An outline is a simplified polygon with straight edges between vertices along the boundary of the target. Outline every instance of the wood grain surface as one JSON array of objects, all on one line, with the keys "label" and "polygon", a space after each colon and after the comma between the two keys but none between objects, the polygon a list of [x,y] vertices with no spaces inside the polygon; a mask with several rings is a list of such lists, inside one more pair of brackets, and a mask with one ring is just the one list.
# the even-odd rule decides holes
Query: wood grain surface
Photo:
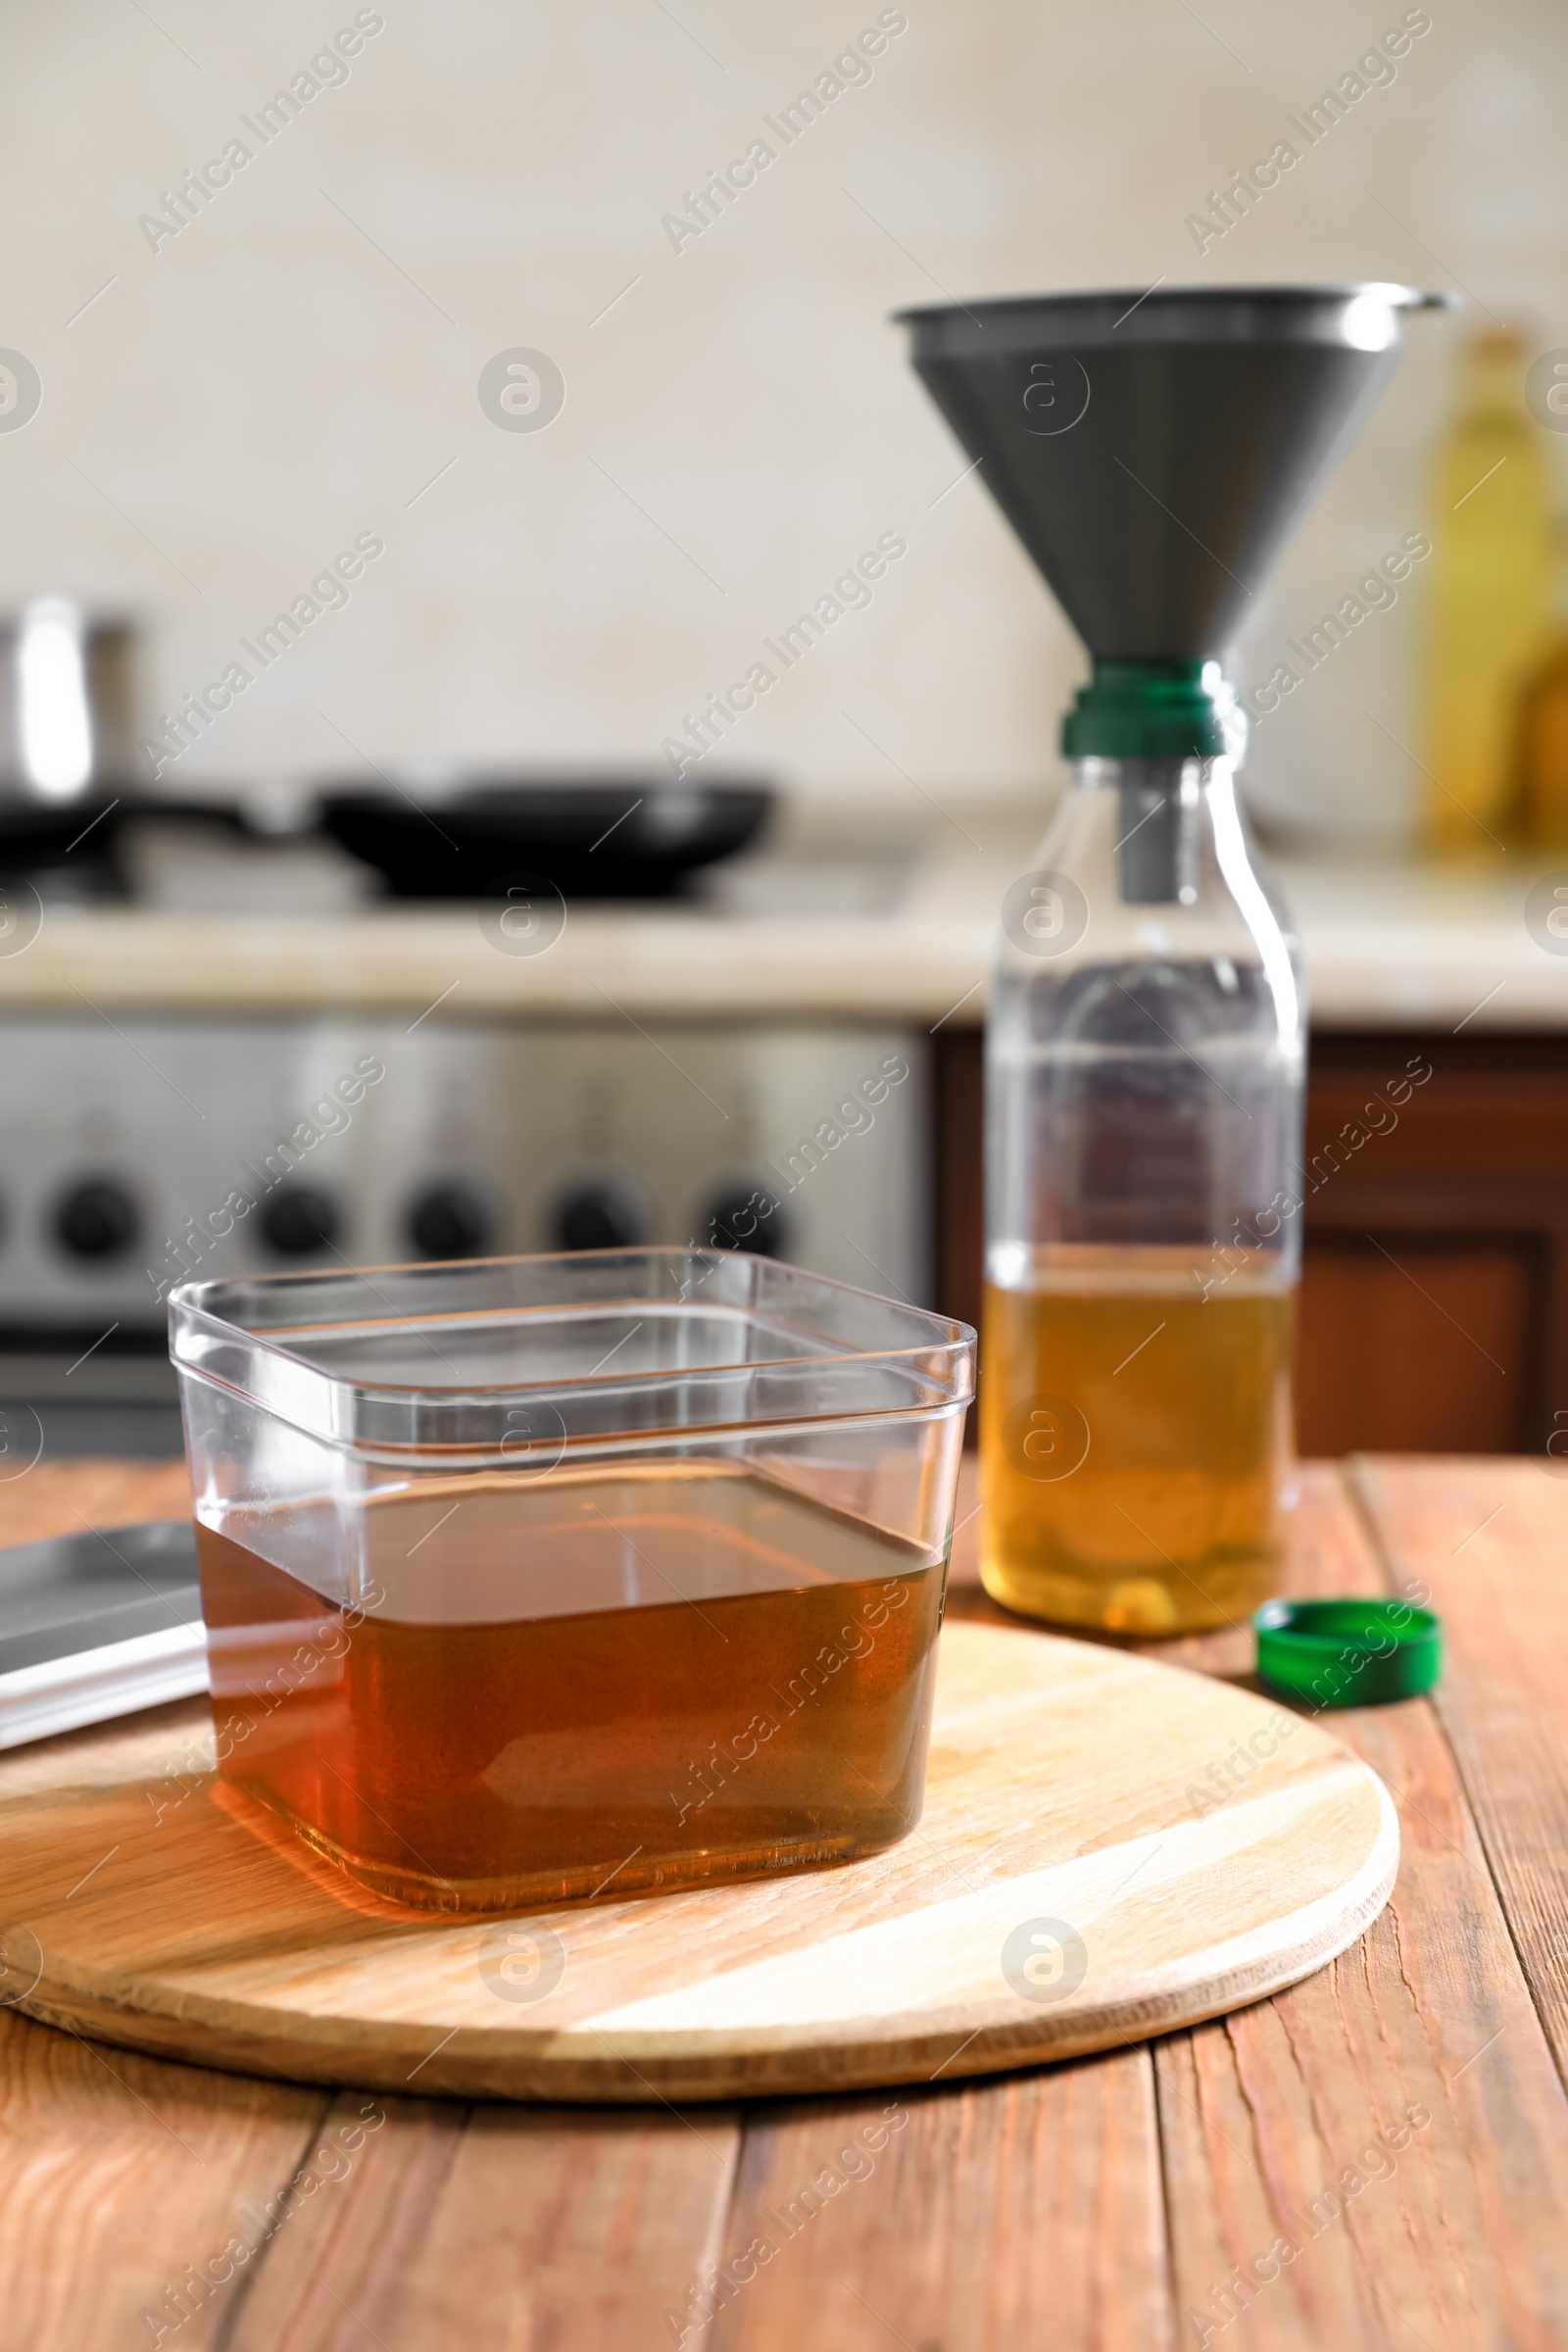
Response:
[{"label": "wood grain surface", "polygon": [[[1253,2352],[1316,2352],[1316,2347],[1530,2347],[1568,2343],[1568,2239],[1558,2224],[1568,2186],[1568,2104],[1519,1965],[1455,1766],[1428,1700],[1335,1713],[1336,1730],[1383,1776],[1400,1813],[1401,1874],[1388,1908],[1353,1952],[1277,2000],[1155,2046],[1179,2342],[1245,2343]],[[1414,1564],[1391,1574],[1336,1474],[1310,1473],[1298,1531],[1295,1589],[1338,1593],[1400,1588]],[[1297,2248],[1271,2280],[1241,2293],[1234,2277],[1285,2236]],[[1247,1645],[1231,1634],[1209,1638],[1210,1655],[1239,1663]],[[1441,1485],[1449,1467],[1425,1461],[1421,1479]]]},{"label": "wood grain surface", "polygon": [[900,1845],[863,1861],[771,1880],[578,1905],[510,1919],[440,1920],[380,1904],[215,1780],[205,1701],[61,1738],[0,1759],[0,1884],[6,1888],[5,1936],[25,2012],[108,2042],[287,2079],[466,2096],[647,2102],[832,2089],[980,2073],[1101,2048],[1214,2014],[1294,1982],[1353,1941],[1386,1900],[1397,1864],[1397,1826],[1382,1784],[1328,1734],[1249,1693],[1107,1646],[957,1622],[942,1638],[924,1815]]},{"label": "wood grain surface", "polygon": [[[1308,1472],[1285,1587],[1339,1592],[1467,1574],[1465,1538],[1501,1501],[1470,1600],[1446,1596],[1449,1663],[1438,1699],[1333,1717],[1334,1730],[1386,1779],[1402,1822],[1399,1882],[1366,1937],[1300,1984],[1211,2024],[1043,2070],[835,2098],[684,2110],[514,2107],[374,2095],[380,2122],[341,2158],[368,2097],[242,2079],[91,2044],[0,2009],[0,2347],[37,2352],[162,2345],[224,2352],[441,2352],[469,2341],[511,2352],[645,2352],[679,2342],[710,2352],[1173,2352],[1176,2345],[1356,2352],[1543,2352],[1568,2344],[1568,2112],[1534,1973],[1568,1929],[1568,1813],[1563,1806],[1568,1632],[1542,1592],[1560,1572],[1560,1535],[1528,1504],[1539,1464],[1364,1464],[1353,1494],[1334,1468]],[[172,1473],[71,1464],[0,1493],[0,1541],[170,1511]],[[1251,1642],[1240,1629],[1172,1646],[1188,1668],[1246,1683]],[[1335,2213],[1325,2191],[1414,2104],[1431,2120],[1366,2165]],[[977,1590],[972,1521],[956,1551],[953,1611],[1004,1623]],[[741,2278],[735,2260],[793,2203],[795,2230]],[[1270,2281],[1250,2284],[1252,2264],[1290,2230],[1298,2249]],[[907,2120],[868,2148],[893,2100]]]},{"label": "wood grain surface", "polygon": [[1484,1458],[1446,1463],[1440,1481],[1419,1458],[1356,1464],[1356,1488],[1385,1544],[1395,1577],[1427,1587],[1446,1628],[1449,1661],[1433,1706],[1463,1782],[1490,1869],[1503,1896],[1530,1990],[1563,2070],[1568,2075],[1568,1922],[1561,1897],[1568,1847],[1568,1743],[1563,1735],[1568,1703],[1568,1461],[1545,1456],[1527,1464]]}]

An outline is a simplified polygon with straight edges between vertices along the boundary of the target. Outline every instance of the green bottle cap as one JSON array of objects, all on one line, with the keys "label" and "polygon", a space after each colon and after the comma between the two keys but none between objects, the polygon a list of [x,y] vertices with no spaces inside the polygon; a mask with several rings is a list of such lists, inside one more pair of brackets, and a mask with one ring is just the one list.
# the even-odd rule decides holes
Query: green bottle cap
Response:
[{"label": "green bottle cap", "polygon": [[1265,1602],[1254,1614],[1258,1678],[1278,1689],[1326,1708],[1385,1703],[1424,1692],[1438,1682],[1442,1669],[1442,1624],[1432,1611],[1389,1598],[1338,1597],[1298,1601],[1276,1598]]},{"label": "green bottle cap", "polygon": [[1067,758],[1149,759],[1206,759],[1240,755],[1246,739],[1246,721],[1233,692],[1213,659],[1096,660],[1090,684],[1080,689],[1062,723],[1062,751]]}]

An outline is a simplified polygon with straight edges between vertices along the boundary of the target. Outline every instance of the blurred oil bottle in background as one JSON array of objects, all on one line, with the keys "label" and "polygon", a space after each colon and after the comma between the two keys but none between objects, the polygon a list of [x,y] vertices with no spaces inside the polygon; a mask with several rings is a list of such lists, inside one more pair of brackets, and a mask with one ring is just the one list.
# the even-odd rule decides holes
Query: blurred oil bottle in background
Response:
[{"label": "blurred oil bottle in background", "polygon": [[1523,403],[1526,353],[1516,333],[1495,328],[1476,336],[1468,348],[1456,419],[1439,448],[1435,469],[1426,700],[1427,837],[1436,849],[1472,852],[1510,827],[1516,799],[1520,695],[1551,638],[1554,546],[1548,474],[1540,436]]},{"label": "blurred oil bottle in background", "polygon": [[1517,741],[1518,798],[1515,813],[1517,829],[1526,841],[1544,847],[1568,848],[1568,569],[1560,547],[1556,629],[1549,650],[1526,681],[1518,714]]}]

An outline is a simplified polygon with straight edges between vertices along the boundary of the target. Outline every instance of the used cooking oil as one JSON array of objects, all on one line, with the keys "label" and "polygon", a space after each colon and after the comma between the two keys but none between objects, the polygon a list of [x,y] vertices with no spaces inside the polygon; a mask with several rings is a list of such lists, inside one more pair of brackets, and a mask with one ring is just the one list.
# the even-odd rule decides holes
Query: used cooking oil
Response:
[{"label": "used cooking oil", "polygon": [[1288,1450],[1288,1385],[1293,1297],[1271,1268],[1234,1268],[1175,1250],[1123,1252],[1112,1289],[1106,1265],[1082,1265],[1053,1288],[986,1289],[981,1401],[984,1543],[982,1574],[989,1592],[1007,1607],[1058,1622],[1149,1637],[1240,1622],[1278,1587],[1280,1465]]},{"label": "used cooking oil", "polygon": [[[722,1461],[676,1461],[538,1480],[443,1481],[438,1494],[393,1493],[351,1507],[331,1501],[252,1510],[224,1531],[197,1528],[221,1774],[379,1892],[422,1908],[495,1907],[763,1874],[859,1855],[895,1841],[918,1819],[945,1566],[880,1530]],[[354,1599],[328,1596],[352,1559]]]}]

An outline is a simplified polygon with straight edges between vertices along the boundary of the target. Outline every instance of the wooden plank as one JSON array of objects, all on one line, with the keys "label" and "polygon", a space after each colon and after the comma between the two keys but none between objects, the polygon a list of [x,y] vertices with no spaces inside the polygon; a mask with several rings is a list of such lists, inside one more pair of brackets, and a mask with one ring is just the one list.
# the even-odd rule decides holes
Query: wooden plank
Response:
[{"label": "wooden plank", "polygon": [[[572,2346],[587,2352],[641,2352],[670,2338],[663,2317],[717,2250],[739,2151],[740,2119],[734,2110],[705,2108],[700,2114],[478,2110],[446,2101],[377,2101],[387,2118],[347,2172],[277,2231],[220,2339],[223,2352],[354,2352],[376,2340],[389,2352],[446,2352],[460,2344],[493,2345],[500,2352]],[[362,2094],[345,2093],[320,2136],[357,2120]]]},{"label": "wooden plank", "polygon": [[1563,1695],[1568,1684],[1568,1462],[1546,1456],[1525,1461],[1379,1459],[1356,1464],[1355,1480],[1395,1577],[1425,1579],[1446,1627],[1446,1664],[1434,1703],[1454,1755],[1541,2018],[1568,2081],[1568,1741]]},{"label": "wooden plank", "polygon": [[[1568,2328],[1568,2255],[1559,2222],[1567,2108],[1454,1766],[1426,1700],[1387,1708],[1335,1713],[1335,1728],[1387,1781],[1400,1812],[1404,1861],[1391,1904],[1354,1951],[1282,1995],[1158,2046],[1157,2066],[1175,2296],[1184,2344],[1215,2342],[1245,2310],[1246,2340],[1257,2352],[1366,2352],[1413,2340],[1501,2348],[1561,2342]],[[1384,1574],[1334,1473],[1308,1472],[1293,1548],[1291,1590],[1340,1592],[1384,1590]],[[1402,1565],[1424,1574],[1426,1551],[1412,1546]]]},{"label": "wooden plank", "polygon": [[684,2341],[721,2352],[795,2352],[819,2344],[840,2352],[883,2352],[900,2342],[915,2352],[1018,2352],[1020,2347],[1060,2346],[1063,2352],[1162,2352],[1172,2339],[1151,2063],[1143,2049],[985,2084],[751,2111],[736,2198],[725,2223],[716,2278],[692,2281]]},{"label": "wooden plank", "polygon": [[717,2246],[740,2139],[734,2112],[706,2108],[697,2119],[532,2110],[522,2114],[348,2092],[337,2097],[218,2076],[92,2046],[12,2017],[0,2017],[0,2277],[6,2287],[7,2341],[44,2352],[119,2343],[266,2352],[364,2343],[368,2329],[397,2352],[442,2352],[456,2341],[574,2344],[610,2352],[649,2345]]},{"label": "wooden plank", "polygon": [[82,2352],[82,2347],[154,2343],[206,2346],[216,2340],[220,2290],[194,2290],[188,2268],[220,2255],[248,2203],[262,2207],[293,2179],[327,2101],[317,2091],[233,2079],[97,2047],[0,2010],[0,2280],[4,2288],[5,2341],[37,2352]]}]

